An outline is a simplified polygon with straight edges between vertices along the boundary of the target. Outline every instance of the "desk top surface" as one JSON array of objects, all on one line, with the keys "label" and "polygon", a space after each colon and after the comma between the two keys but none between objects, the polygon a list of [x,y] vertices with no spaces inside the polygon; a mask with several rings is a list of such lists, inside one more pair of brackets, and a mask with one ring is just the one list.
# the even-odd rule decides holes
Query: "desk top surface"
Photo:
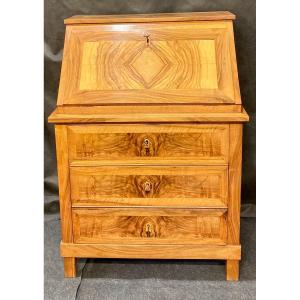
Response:
[{"label": "desk top surface", "polygon": [[196,12],[174,13],[166,13],[144,14],[135,14],[113,15],[76,15],[71,17],[64,20],[64,23],[68,25],[73,24],[94,24],[117,23],[138,23],[157,22],[161,22],[192,21],[203,21],[226,20],[235,20],[235,15],[228,11],[213,11],[211,12]]}]

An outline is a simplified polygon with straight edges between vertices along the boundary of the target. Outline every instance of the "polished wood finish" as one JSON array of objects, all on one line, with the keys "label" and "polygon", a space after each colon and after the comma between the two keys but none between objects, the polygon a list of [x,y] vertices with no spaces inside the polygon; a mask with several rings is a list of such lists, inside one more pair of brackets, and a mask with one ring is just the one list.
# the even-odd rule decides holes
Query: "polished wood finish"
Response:
[{"label": "polished wood finish", "polygon": [[88,126],[68,126],[69,150],[69,161],[82,160],[119,159],[125,158],[128,160],[133,158],[148,159],[154,158],[163,160],[166,159],[189,159],[193,160],[202,159],[203,161],[210,160],[217,160],[224,163],[228,162],[229,140],[229,125],[143,125],[138,126],[134,125],[104,125]]},{"label": "polished wood finish", "polygon": [[240,220],[241,186],[241,176],[242,154],[242,124],[230,124],[230,142],[229,165],[229,181],[230,183],[229,188],[228,209],[229,219],[228,228],[229,232],[228,237],[228,243],[236,245],[240,243]]},{"label": "polished wood finish", "polygon": [[196,167],[161,167],[163,166],[145,167],[110,166],[106,167],[71,167],[70,178],[72,188],[71,195],[73,205],[94,206],[178,206],[190,207],[193,206],[216,207],[224,207],[227,203],[228,179],[226,166],[204,167],[200,166]]},{"label": "polished wood finish", "polygon": [[[242,124],[230,124],[230,139],[229,162],[229,180],[230,184],[229,187],[228,210],[228,244],[236,245],[240,245],[240,216],[241,194],[241,178],[242,156]],[[227,259],[226,266],[226,274],[227,280],[238,280],[239,276],[239,260],[229,261]]]},{"label": "polished wood finish", "polygon": [[[170,41],[151,41],[152,43],[143,41],[125,41],[119,42],[111,41],[83,42],[82,59],[80,71],[79,90],[138,90],[151,89],[155,90],[176,89],[218,89],[216,53],[215,52],[215,42],[212,40],[181,41],[179,45],[178,40]],[[184,49],[183,57],[179,59],[175,52]],[[198,52],[199,56],[195,57],[191,55],[193,51]],[[198,69],[192,66],[202,66]],[[116,51],[121,47],[123,51]],[[98,63],[101,67],[97,68]],[[109,64],[105,63],[110,60]]]},{"label": "polished wood finish", "polygon": [[64,276],[67,278],[71,278],[76,277],[76,258],[74,257],[64,257]]},{"label": "polished wood finish", "polygon": [[238,281],[239,279],[239,260],[226,259],[226,279],[232,281]]},{"label": "polished wood finish", "polygon": [[244,109],[239,105],[219,105],[215,106],[201,105],[169,105],[151,106],[147,105],[129,106],[124,106],[58,106],[48,119],[50,123],[62,124],[71,123],[128,123],[139,123],[143,122],[152,123],[221,123],[248,122],[249,118]]},{"label": "polished wood finish", "polygon": [[177,13],[167,13],[145,14],[138,14],[116,15],[76,15],[69,18],[65,19],[64,24],[92,24],[115,23],[144,23],[151,22],[149,23],[158,22],[163,22],[190,21],[198,21],[221,20],[235,20],[235,15],[230,12],[226,11],[219,11],[215,12],[199,12]]},{"label": "polished wood finish", "polygon": [[211,12],[207,13],[191,13],[111,16],[75,16],[66,20],[66,34],[59,91],[56,110],[49,116],[49,121],[55,124],[62,233],[61,254],[64,259],[65,277],[76,277],[75,259],[79,257],[120,258],[195,259],[226,259],[226,280],[238,280],[241,255],[240,236],[240,206],[242,151],[242,124],[250,119],[241,104],[232,21],[236,17],[228,12]]},{"label": "polished wood finish", "polygon": [[196,159],[189,158],[183,159],[185,158],[176,158],[172,159],[166,158],[149,157],[139,158],[131,159],[133,158],[125,159],[109,160],[105,159],[93,160],[77,160],[70,162],[70,167],[91,167],[114,166],[172,166],[215,166],[227,166],[228,163],[221,159],[204,159],[200,157]]},{"label": "polished wood finish", "polygon": [[59,193],[60,212],[61,222],[61,228],[62,240],[65,242],[73,242],[72,233],[71,208],[70,193],[71,195],[70,188],[69,172],[70,170],[68,164],[68,151],[66,151],[68,146],[67,131],[67,127],[64,125],[55,125],[56,146],[57,166],[58,175]]},{"label": "polished wood finish", "polygon": [[64,258],[70,256],[84,258],[129,258],[152,259],[209,259],[232,260],[241,260],[241,245],[227,245],[223,246],[213,245],[191,245],[187,244],[169,245],[146,245],[124,244],[80,244],[70,243],[70,244],[62,242],[61,245],[61,254]]},{"label": "polished wood finish", "polygon": [[[72,219],[71,213],[72,215],[70,196],[70,184],[69,177],[68,156],[68,152],[64,150],[67,149],[67,127],[64,125],[55,125],[56,146],[57,166],[58,173],[59,195],[60,211],[61,225],[61,229],[62,241],[67,243],[73,242]],[[65,277],[76,277],[76,266],[74,257],[64,258],[64,271]]]},{"label": "polished wood finish", "polygon": [[128,244],[179,244],[183,243],[192,244],[204,244],[225,245],[227,241],[227,227],[225,209],[220,210],[201,210],[197,209],[193,210],[164,209],[122,208],[110,208],[102,209],[99,208],[95,209],[73,209],[73,218],[74,243],[94,243],[111,244],[115,243]]},{"label": "polished wood finish", "polygon": [[200,21],[193,22],[139,23],[134,24],[94,25],[85,26],[79,25],[66,26],[66,39],[58,98],[58,105],[76,105],[81,104],[92,105],[120,103],[133,104],[198,103],[241,104],[235,56],[233,52],[233,31],[231,21]]}]

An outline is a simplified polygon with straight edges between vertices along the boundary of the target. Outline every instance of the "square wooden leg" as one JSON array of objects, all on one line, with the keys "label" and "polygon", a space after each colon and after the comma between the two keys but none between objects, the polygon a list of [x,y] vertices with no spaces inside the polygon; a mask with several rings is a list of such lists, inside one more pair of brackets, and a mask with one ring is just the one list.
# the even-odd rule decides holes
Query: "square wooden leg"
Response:
[{"label": "square wooden leg", "polygon": [[226,263],[226,279],[232,281],[238,281],[239,279],[239,260],[227,260]]},{"label": "square wooden leg", "polygon": [[76,258],[72,257],[71,258],[67,257],[66,257],[62,259],[64,259],[64,276],[68,278],[72,278],[76,277]]}]

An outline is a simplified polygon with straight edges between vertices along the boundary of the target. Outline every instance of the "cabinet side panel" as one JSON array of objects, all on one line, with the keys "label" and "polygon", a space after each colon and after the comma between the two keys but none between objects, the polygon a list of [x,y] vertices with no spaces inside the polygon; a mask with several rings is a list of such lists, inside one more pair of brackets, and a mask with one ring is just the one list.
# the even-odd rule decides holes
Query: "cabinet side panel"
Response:
[{"label": "cabinet side panel", "polygon": [[232,244],[235,245],[240,243],[240,208],[241,186],[241,175],[242,153],[242,124],[230,124],[230,139],[229,162],[229,187],[228,210],[228,244]]},{"label": "cabinet side panel", "polygon": [[71,208],[70,189],[69,170],[67,138],[67,127],[64,125],[56,125],[55,128],[56,143],[57,159],[58,179],[59,187],[59,194],[60,210],[61,222],[62,242],[73,242],[72,229],[72,219]]},{"label": "cabinet side panel", "polygon": [[241,104],[241,99],[239,81],[238,72],[237,63],[235,46],[234,33],[233,27],[233,23],[231,20],[229,27],[229,31],[230,39],[229,37],[230,48],[230,52],[232,68],[232,76],[234,88],[235,97],[236,101],[236,104]]},{"label": "cabinet side panel", "polygon": [[[60,80],[58,94],[57,105],[59,106],[64,104],[64,99],[68,97],[68,93],[70,88],[74,88],[74,84],[73,81],[70,81],[70,76],[72,76],[72,73],[75,77],[79,77],[76,71],[71,67],[69,68],[68,66],[71,62],[74,57],[73,57],[75,49],[71,48],[75,46],[74,45],[71,40],[72,26],[66,26],[64,44],[63,55],[61,69]],[[76,58],[80,60],[80,57]]]}]

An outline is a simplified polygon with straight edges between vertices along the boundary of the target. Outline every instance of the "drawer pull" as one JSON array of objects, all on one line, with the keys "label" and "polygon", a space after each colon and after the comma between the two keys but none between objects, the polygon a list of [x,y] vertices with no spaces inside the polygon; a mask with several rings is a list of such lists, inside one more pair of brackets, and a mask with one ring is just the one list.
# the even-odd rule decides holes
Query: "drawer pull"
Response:
[{"label": "drawer pull", "polygon": [[144,191],[148,193],[149,192],[151,191],[152,187],[152,186],[151,182],[147,181],[144,183]]}]

